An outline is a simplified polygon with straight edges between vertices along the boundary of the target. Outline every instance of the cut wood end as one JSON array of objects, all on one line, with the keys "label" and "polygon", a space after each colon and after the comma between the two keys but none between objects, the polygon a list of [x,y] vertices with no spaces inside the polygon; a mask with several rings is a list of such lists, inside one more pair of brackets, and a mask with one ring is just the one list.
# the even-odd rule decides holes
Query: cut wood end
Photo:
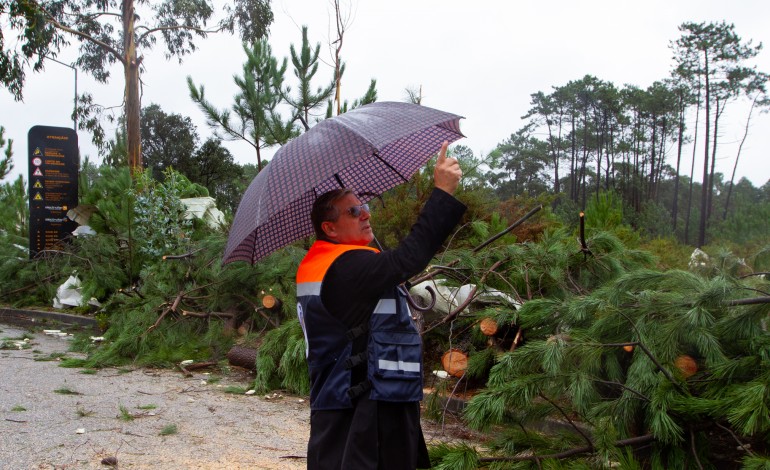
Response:
[{"label": "cut wood end", "polygon": [[690,356],[686,355],[680,355],[675,361],[675,365],[681,372],[684,377],[688,378],[696,373],[698,370],[697,362]]},{"label": "cut wood end", "polygon": [[481,332],[486,336],[494,336],[498,330],[498,326],[497,321],[492,318],[487,317],[482,320],[479,325]]},{"label": "cut wood end", "polygon": [[279,305],[281,303],[280,302],[275,296],[268,294],[262,298],[262,306],[268,309],[272,309]]},{"label": "cut wood end", "polygon": [[442,367],[447,373],[455,377],[462,377],[465,373],[468,363],[468,356],[463,351],[456,349],[451,349],[442,356]]}]

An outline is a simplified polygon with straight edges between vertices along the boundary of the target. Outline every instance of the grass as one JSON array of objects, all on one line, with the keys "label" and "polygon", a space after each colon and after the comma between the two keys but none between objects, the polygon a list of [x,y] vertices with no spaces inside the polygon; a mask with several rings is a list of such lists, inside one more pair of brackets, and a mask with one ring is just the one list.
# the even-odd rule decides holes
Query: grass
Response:
[{"label": "grass", "polygon": [[76,411],[77,415],[80,417],[88,417],[92,416],[96,413],[95,412],[88,410],[85,409],[81,407],[78,407]]},{"label": "grass", "polygon": [[133,421],[135,418],[128,410],[125,406],[121,405],[120,404],[119,410],[120,408],[120,414],[119,419],[126,422]]},{"label": "grass", "polygon": [[68,368],[77,368],[86,367],[86,360],[77,358],[66,358],[61,360],[59,367]]},{"label": "grass", "polygon": [[54,392],[59,394],[66,395],[81,395],[81,393],[73,390],[67,387],[61,387],[61,388],[54,390]]},{"label": "grass", "polygon": [[178,433],[178,428],[176,424],[171,424],[164,426],[160,432],[159,431],[159,435],[164,436],[176,434]]},{"label": "grass", "polygon": [[30,344],[25,342],[20,344],[19,342],[24,340],[11,339],[7,339],[9,340],[4,340],[0,342],[0,350],[10,350],[27,349],[31,348]]},{"label": "grass", "polygon": [[221,381],[221,377],[211,377],[207,379],[207,384],[215,384]]},{"label": "grass", "polygon": [[244,394],[247,390],[246,388],[237,386],[228,386],[224,389],[224,393],[234,394],[238,394],[240,395]]},{"label": "grass", "polygon": [[79,373],[87,375],[94,375],[99,371],[96,369],[82,369]]},{"label": "grass", "polygon": [[137,407],[138,409],[143,410],[152,410],[157,409],[157,405],[153,404],[148,404],[146,405],[141,405]]},{"label": "grass", "polygon": [[24,407],[20,405],[17,405],[12,408],[11,407],[11,411],[16,412],[21,412],[26,411],[28,410]]},{"label": "grass", "polygon": [[34,358],[34,360],[39,362],[52,361],[56,361],[64,359],[66,360],[66,353],[62,352],[53,352],[55,353],[51,353],[47,356],[37,357]]}]

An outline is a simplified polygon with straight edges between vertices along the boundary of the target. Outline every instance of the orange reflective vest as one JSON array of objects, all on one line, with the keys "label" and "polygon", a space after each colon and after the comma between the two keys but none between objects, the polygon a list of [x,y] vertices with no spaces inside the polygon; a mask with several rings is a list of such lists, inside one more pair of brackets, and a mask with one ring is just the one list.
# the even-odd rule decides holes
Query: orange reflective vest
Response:
[{"label": "orange reflective vest", "polygon": [[[351,408],[353,400],[362,393],[368,393],[372,400],[400,402],[418,401],[422,399],[422,350],[421,339],[414,325],[404,297],[395,286],[381,297],[373,311],[369,322],[351,330],[326,309],[321,300],[321,287],[328,269],[339,256],[350,250],[377,250],[369,247],[336,244],[324,241],[316,241],[301,263],[297,273],[298,316],[304,332],[307,347],[306,352],[310,376],[311,388],[310,399],[311,409],[323,410]],[[361,384],[351,384],[351,368],[363,360],[367,365],[367,380]],[[353,340],[361,334],[368,334],[366,352],[355,356],[351,353]]]}]

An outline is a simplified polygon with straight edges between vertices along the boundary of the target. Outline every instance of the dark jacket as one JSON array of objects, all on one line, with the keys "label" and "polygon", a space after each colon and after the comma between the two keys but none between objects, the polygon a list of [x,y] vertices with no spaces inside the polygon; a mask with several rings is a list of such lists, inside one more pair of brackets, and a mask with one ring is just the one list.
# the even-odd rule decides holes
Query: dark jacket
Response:
[{"label": "dark jacket", "polygon": [[[393,402],[416,402],[422,399],[422,352],[421,339],[415,327],[404,295],[395,286],[383,292],[368,322],[349,329],[325,308],[320,296],[322,283],[328,269],[338,257],[352,250],[373,250],[367,247],[331,243],[326,241],[317,241],[310,249],[298,268],[297,279],[298,314],[308,347],[307,358],[311,381],[310,402],[312,410],[328,410],[352,408],[354,399],[366,393],[371,399]],[[362,366],[368,363],[366,380],[354,383],[351,379],[351,369],[358,364]],[[359,337],[368,337],[367,351],[351,355],[353,340]]]},{"label": "dark jacket", "polygon": [[[368,322],[383,292],[388,291],[423,270],[459,221],[465,210],[465,206],[446,192],[435,188],[407,237],[394,249],[377,253],[366,250],[352,250],[337,257],[324,276],[320,297],[327,310],[349,329]],[[409,469],[428,466],[427,454],[419,421],[419,403],[392,403],[372,400],[362,395],[349,410],[311,410],[311,427],[307,461],[309,469],[377,469]],[[366,366],[353,368],[352,385],[366,378]],[[364,351],[367,344],[366,338],[360,338],[353,342],[353,354]]]}]

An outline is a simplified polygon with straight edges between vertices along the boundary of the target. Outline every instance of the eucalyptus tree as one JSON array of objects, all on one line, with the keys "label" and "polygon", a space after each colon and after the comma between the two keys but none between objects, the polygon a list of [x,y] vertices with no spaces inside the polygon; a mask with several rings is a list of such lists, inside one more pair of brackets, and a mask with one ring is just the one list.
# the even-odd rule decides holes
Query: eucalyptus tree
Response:
[{"label": "eucalyptus tree", "polygon": [[748,60],[753,58],[760,52],[762,45],[753,46],[751,40],[745,42],[736,34],[734,25],[723,22],[717,23],[683,23],[679,28],[683,35],[671,45],[676,63],[675,74],[693,86],[702,86],[704,93],[703,103],[705,120],[703,181],[701,197],[701,213],[697,244],[699,246],[705,245],[707,221],[711,208],[711,200],[713,196],[713,180],[719,131],[719,120],[727,104],[742,95],[764,88],[767,77],[756,69],[745,65]]},{"label": "eucalyptus tree", "polygon": [[[210,27],[217,11],[210,0],[69,0],[33,0],[15,1],[1,0],[0,5],[0,23],[9,25],[11,31],[19,31],[19,40],[9,45],[0,39],[0,80],[20,101],[25,78],[25,69],[31,66],[34,71],[41,71],[47,58],[53,58],[74,39],[80,43],[79,55],[75,63],[76,67],[92,75],[98,81],[104,83],[110,79],[110,65],[121,63],[124,73],[124,108],[129,167],[133,171],[142,166],[140,127],[141,96],[140,77],[144,67],[142,51],[149,52],[160,40],[164,45],[166,58],[176,57],[180,59],[196,50],[195,37],[205,38],[211,33],[239,31],[242,38],[252,41],[265,36],[273,17],[269,0],[235,0],[221,7],[221,19]],[[104,134],[99,123],[99,112],[92,107],[93,99],[89,93],[79,101],[86,104],[74,112],[86,114],[81,120],[81,127],[93,131],[96,143],[102,145]]]},{"label": "eucalyptus tree", "polygon": [[283,120],[278,106],[282,103],[282,88],[287,65],[287,58],[279,63],[266,39],[262,39],[249,46],[245,43],[243,48],[247,57],[241,77],[236,74],[233,78],[239,90],[230,109],[218,110],[216,106],[206,99],[204,86],[197,87],[189,75],[187,81],[191,98],[200,108],[206,117],[208,125],[216,131],[223,131],[228,139],[245,141],[255,149],[258,168],[262,168],[262,149],[285,143],[297,134],[293,119]]}]

